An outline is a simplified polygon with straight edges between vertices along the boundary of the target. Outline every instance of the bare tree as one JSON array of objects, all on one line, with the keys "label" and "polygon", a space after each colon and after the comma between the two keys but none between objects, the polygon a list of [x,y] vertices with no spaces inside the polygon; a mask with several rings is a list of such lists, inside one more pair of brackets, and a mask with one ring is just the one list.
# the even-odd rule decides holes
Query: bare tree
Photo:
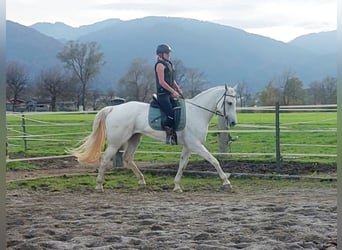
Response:
[{"label": "bare tree", "polygon": [[20,96],[24,91],[28,85],[28,76],[25,67],[18,63],[14,62],[9,64],[8,63],[6,75],[7,93],[7,97],[13,99],[13,103],[12,110],[15,111],[15,107],[17,104]]},{"label": "bare tree", "polygon": [[240,107],[245,107],[247,104],[251,95],[250,94],[249,92],[247,83],[244,81],[242,81],[238,83],[236,91],[238,99],[240,103]]},{"label": "bare tree", "polygon": [[336,104],[337,102],[337,78],[333,77],[327,77],[322,80],[323,84],[325,87],[325,91],[326,99],[325,104]]},{"label": "bare tree", "polygon": [[336,104],[337,100],[337,79],[333,77],[326,77],[320,81],[316,81],[311,83],[308,90],[309,94],[309,99],[311,103],[316,104]]},{"label": "bare tree", "polygon": [[132,61],[127,72],[119,81],[120,88],[123,96],[128,100],[134,100],[141,101],[145,102],[150,100],[153,92],[155,91],[155,77],[153,73],[154,72],[152,68],[148,63],[146,59],[137,58]]},{"label": "bare tree", "polygon": [[175,66],[175,79],[179,86],[183,89],[184,95],[185,96],[189,98],[193,97],[202,91],[205,87],[207,83],[207,81],[205,77],[205,74],[199,70],[200,69],[194,68],[186,67],[182,61],[178,59],[177,59],[173,61],[173,65]]},{"label": "bare tree", "polygon": [[56,107],[57,99],[61,97],[68,87],[70,83],[70,77],[66,75],[66,73],[61,69],[57,67],[53,67],[48,69],[42,70],[38,78],[38,82],[37,87],[38,91],[38,95],[48,97],[50,102],[51,108],[52,111],[56,111]]},{"label": "bare tree", "polygon": [[91,89],[88,93],[88,97],[87,99],[91,102],[92,108],[93,110],[97,110],[98,109],[100,105],[99,104],[99,100],[101,96],[101,94],[100,90],[96,89],[92,90]]},{"label": "bare tree", "polygon": [[179,59],[175,59],[174,61],[173,59],[173,64],[175,68],[175,79],[179,86],[182,87],[185,85],[187,76],[186,78],[188,68],[186,67],[185,67],[184,63],[180,60]]},{"label": "bare tree", "polygon": [[204,73],[195,68],[187,68],[185,79],[185,83],[183,87],[184,96],[190,98],[194,97],[196,95],[202,91],[203,91],[207,82],[205,78],[205,77]]},{"label": "bare tree", "polygon": [[112,100],[116,95],[116,91],[112,88],[108,88],[105,92],[105,96],[107,97],[108,101]]},{"label": "bare tree", "polygon": [[85,109],[86,102],[85,100],[88,86],[98,73],[99,73],[100,69],[104,64],[103,58],[103,54],[100,50],[96,42],[82,43],[78,41],[69,41],[65,46],[62,51],[57,54],[57,58],[61,60],[64,64],[65,63],[67,68],[71,69],[79,80],[80,84],[80,103]]}]

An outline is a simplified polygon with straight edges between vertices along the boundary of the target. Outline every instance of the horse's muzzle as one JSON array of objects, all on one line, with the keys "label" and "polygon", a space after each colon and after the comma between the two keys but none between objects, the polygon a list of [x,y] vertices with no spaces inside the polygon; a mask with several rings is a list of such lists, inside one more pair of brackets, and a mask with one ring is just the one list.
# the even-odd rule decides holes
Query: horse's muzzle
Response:
[{"label": "horse's muzzle", "polygon": [[231,121],[230,123],[229,121],[229,125],[232,127],[236,125],[236,122],[235,121]]}]

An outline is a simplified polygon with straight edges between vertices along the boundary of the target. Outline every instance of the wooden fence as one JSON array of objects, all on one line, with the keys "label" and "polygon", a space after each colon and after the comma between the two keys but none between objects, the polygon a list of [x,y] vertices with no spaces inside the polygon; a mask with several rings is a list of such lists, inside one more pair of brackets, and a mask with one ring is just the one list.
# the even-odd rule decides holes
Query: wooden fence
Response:
[{"label": "wooden fence", "polygon": [[[281,162],[284,157],[306,157],[310,156],[315,157],[320,157],[337,158],[337,153],[311,153],[282,153],[281,146],[280,134],[285,132],[290,133],[316,132],[327,133],[337,133],[336,128],[316,130],[289,130],[281,128],[279,118],[279,114],[283,112],[327,112],[325,111],[336,112],[337,106],[335,105],[312,105],[290,106],[284,106],[274,105],[276,106],[242,108],[238,108],[238,112],[263,112],[274,113],[274,127],[269,127],[266,129],[247,129],[239,130],[238,127],[231,130],[227,129],[223,120],[219,119],[218,122],[218,129],[210,129],[209,133],[219,134],[218,145],[218,152],[214,152],[213,155],[230,156],[264,156],[273,157],[277,162],[279,168],[281,163]],[[64,133],[56,134],[45,134],[47,133],[31,135],[27,132],[28,129],[27,120],[33,120],[29,117],[32,115],[50,115],[65,114],[74,115],[90,113],[96,113],[96,111],[92,112],[56,112],[12,113],[7,113],[7,117],[14,116],[21,117],[21,124],[7,126],[8,131],[16,131],[18,135],[10,135],[7,137],[9,146],[7,162],[56,158],[69,157],[69,155],[54,155],[38,157],[26,157],[15,159],[11,159],[11,146],[13,146],[12,141],[20,139],[23,141],[22,147],[24,152],[27,152],[29,141],[37,140],[55,142],[61,141],[58,138],[63,135],[63,136],[79,134],[86,136],[83,132]],[[237,135],[247,133],[271,133],[275,135],[274,150],[273,152],[231,152],[230,146],[237,137],[230,136],[231,132]],[[37,120],[36,126],[91,126],[91,122],[85,123],[71,123],[67,124],[63,123],[56,123],[46,122],[42,120]],[[175,154],[180,155],[180,152],[164,152],[160,150],[154,151],[136,151],[140,154]],[[335,146],[333,145],[321,145],[324,146]]]}]

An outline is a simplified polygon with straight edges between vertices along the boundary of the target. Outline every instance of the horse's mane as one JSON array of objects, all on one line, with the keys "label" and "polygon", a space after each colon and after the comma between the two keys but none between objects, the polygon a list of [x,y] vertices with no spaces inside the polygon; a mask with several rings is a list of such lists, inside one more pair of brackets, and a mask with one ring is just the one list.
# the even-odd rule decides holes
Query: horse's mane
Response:
[{"label": "horse's mane", "polygon": [[[203,95],[204,95],[210,92],[215,91],[218,89],[224,89],[224,86],[215,86],[217,87],[213,87],[203,91],[198,94],[191,99],[192,100],[194,101],[199,98]],[[228,89],[232,89],[232,87],[228,86]]]}]

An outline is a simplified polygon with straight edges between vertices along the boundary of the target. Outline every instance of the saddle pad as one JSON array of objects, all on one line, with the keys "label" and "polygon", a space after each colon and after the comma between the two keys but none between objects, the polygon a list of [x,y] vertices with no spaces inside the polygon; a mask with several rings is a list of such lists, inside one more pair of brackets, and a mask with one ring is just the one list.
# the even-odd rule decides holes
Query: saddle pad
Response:
[{"label": "saddle pad", "polygon": [[[164,130],[161,125],[161,112],[159,108],[153,107],[150,104],[148,118],[149,124],[153,129],[162,131]],[[186,114],[185,103],[184,99],[179,99],[180,107],[181,108],[180,115],[179,123],[176,131],[180,131],[184,129],[186,124]]]}]

